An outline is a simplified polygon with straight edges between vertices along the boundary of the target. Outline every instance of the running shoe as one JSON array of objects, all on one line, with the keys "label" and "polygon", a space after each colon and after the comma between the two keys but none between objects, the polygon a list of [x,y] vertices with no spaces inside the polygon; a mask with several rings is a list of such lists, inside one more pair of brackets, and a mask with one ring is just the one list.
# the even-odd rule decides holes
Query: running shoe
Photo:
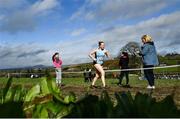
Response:
[{"label": "running shoe", "polygon": [[93,85],[91,85],[90,88],[93,89],[93,88],[97,88],[97,86]]}]

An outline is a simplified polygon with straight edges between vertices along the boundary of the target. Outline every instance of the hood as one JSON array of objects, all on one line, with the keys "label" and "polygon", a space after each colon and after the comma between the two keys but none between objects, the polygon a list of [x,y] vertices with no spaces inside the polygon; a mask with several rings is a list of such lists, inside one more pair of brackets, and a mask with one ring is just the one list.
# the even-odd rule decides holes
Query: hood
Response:
[{"label": "hood", "polygon": [[154,42],[148,42],[145,44],[154,45]]}]

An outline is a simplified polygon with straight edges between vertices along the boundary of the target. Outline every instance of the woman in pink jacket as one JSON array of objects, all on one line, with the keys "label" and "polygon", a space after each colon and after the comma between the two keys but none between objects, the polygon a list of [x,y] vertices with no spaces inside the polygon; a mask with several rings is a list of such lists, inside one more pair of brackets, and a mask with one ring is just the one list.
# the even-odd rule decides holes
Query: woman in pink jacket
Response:
[{"label": "woman in pink jacket", "polygon": [[56,52],[52,57],[53,64],[55,69],[56,75],[56,82],[58,86],[61,86],[61,82],[62,76],[61,71],[62,61],[59,55],[60,54]]}]

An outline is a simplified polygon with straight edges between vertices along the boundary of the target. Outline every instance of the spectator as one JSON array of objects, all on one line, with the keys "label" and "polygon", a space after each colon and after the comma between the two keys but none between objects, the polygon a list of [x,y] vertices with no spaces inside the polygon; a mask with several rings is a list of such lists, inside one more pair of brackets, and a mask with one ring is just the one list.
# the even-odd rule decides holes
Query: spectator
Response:
[{"label": "spectator", "polygon": [[[122,52],[122,54],[119,61],[119,65],[121,68],[121,70],[123,70],[128,69],[129,59],[128,53],[126,52]],[[119,81],[118,85],[121,86],[122,86],[122,80],[124,77],[125,75],[126,79],[126,86],[130,87],[129,86],[129,71],[122,71],[120,72]]]},{"label": "spectator", "polygon": [[144,68],[148,68],[149,69],[145,69],[144,72],[145,76],[148,81],[149,84],[147,88],[150,89],[155,89],[155,85],[154,81],[155,77],[154,79],[153,67],[159,64],[158,58],[157,55],[155,46],[153,40],[152,42],[152,38],[148,35],[143,35],[141,39],[143,44],[142,48],[141,46],[141,51],[140,55],[142,56],[143,62],[143,66]]}]

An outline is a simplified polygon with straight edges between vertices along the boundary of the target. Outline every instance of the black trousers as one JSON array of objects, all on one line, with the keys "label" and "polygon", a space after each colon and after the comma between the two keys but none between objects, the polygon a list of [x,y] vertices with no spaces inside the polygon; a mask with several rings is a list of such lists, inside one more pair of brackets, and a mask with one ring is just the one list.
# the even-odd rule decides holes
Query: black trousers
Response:
[{"label": "black trousers", "polygon": [[[153,69],[145,69],[144,72],[145,78],[147,79],[150,86],[154,86],[154,78],[155,80],[154,76]],[[151,65],[144,65],[144,68],[153,68],[155,66]]]},{"label": "black trousers", "polygon": [[126,79],[126,85],[129,84],[129,71],[122,71],[121,70],[120,75],[118,79],[119,79],[119,84],[121,84],[124,77],[125,75]]},{"label": "black trousers", "polygon": [[84,80],[84,82],[91,82],[91,77],[85,77]]}]

